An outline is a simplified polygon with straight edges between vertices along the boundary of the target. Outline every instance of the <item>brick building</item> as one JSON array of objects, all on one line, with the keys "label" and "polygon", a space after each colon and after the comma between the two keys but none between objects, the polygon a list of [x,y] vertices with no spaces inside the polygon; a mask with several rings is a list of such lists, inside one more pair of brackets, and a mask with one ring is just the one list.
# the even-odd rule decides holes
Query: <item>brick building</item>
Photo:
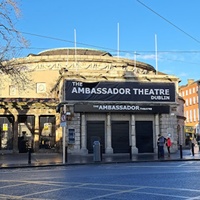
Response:
[{"label": "brick building", "polygon": [[185,126],[186,139],[186,144],[188,144],[189,137],[190,137],[195,134],[199,134],[199,94],[198,96],[199,89],[198,91],[199,85],[199,81],[195,81],[192,79],[188,79],[188,83],[185,85],[179,87],[179,95],[185,100],[184,109],[184,116],[186,117]]}]

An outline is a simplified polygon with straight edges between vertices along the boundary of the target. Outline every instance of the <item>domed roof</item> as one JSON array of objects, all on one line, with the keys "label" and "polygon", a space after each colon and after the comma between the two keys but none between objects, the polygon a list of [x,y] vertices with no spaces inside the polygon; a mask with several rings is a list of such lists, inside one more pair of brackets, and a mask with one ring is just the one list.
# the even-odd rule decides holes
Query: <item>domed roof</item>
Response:
[{"label": "domed roof", "polygon": [[103,56],[108,56],[112,57],[112,55],[108,52],[100,50],[84,48],[58,48],[54,49],[51,49],[43,51],[39,53],[38,52],[38,56],[42,56],[55,55],[84,55]]}]

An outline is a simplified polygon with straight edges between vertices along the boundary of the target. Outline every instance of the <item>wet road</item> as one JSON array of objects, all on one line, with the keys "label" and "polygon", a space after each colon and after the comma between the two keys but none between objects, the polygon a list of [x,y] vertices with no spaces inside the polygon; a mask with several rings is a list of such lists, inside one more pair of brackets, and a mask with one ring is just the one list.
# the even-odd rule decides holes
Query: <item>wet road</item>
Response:
[{"label": "wet road", "polygon": [[43,168],[5,169],[0,169],[0,199],[36,199],[40,200],[44,199],[73,200],[93,200],[97,199],[112,200],[144,200],[186,199],[191,200],[196,199],[200,199],[200,161],[188,161],[186,162],[156,162],[136,163],[93,165],[85,165],[54,167]]}]

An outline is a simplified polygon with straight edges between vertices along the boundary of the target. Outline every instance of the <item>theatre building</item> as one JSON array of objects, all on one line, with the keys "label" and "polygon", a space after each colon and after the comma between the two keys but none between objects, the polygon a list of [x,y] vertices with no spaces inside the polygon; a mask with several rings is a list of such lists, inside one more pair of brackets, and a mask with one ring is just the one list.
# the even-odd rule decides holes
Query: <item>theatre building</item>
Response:
[{"label": "theatre building", "polygon": [[[14,138],[18,140],[18,144],[12,145],[13,150],[17,151],[20,147],[19,140],[22,135],[20,128],[30,133],[33,139],[33,148],[35,152],[39,151],[43,148],[56,149],[62,152],[62,133],[64,128],[66,131],[66,144],[68,148],[68,153],[75,154],[88,154],[93,153],[93,145],[94,141],[99,141],[105,154],[122,153],[129,153],[131,148],[132,154],[143,153],[156,153],[158,135],[161,134],[166,137],[170,135],[172,142],[172,152],[177,150],[179,145],[184,141],[183,135],[184,125],[183,108],[184,100],[178,96],[178,88],[179,78],[155,70],[154,67],[145,63],[129,59],[118,57],[113,57],[110,53],[103,51],[91,49],[74,49],[66,48],[62,49],[53,49],[42,52],[36,55],[30,55],[26,58],[16,59],[16,63],[20,64],[34,70],[29,71],[34,74],[35,79],[36,93],[30,93],[17,101],[23,101],[17,104],[18,109],[14,108],[16,105],[14,97],[7,96],[8,106],[2,103],[0,108],[1,130],[6,130],[6,123],[13,125],[9,133],[12,137],[11,144]],[[45,92],[38,93],[39,89],[44,89]],[[3,123],[3,119],[8,121]],[[42,86],[44,88],[36,88]]]}]

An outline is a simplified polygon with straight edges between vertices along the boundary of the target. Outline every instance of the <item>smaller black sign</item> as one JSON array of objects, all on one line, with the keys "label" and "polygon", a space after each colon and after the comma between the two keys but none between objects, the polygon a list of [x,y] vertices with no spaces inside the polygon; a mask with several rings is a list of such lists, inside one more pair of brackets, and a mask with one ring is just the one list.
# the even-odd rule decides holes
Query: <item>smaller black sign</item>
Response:
[{"label": "smaller black sign", "polygon": [[70,144],[74,144],[75,142],[75,129],[68,129],[68,143]]},{"label": "smaller black sign", "polygon": [[123,112],[136,113],[153,114],[162,113],[166,113],[168,114],[170,110],[170,107],[168,106],[154,106],[140,105],[134,104],[136,105],[122,104],[75,104],[74,107],[74,112],[105,112]]}]

